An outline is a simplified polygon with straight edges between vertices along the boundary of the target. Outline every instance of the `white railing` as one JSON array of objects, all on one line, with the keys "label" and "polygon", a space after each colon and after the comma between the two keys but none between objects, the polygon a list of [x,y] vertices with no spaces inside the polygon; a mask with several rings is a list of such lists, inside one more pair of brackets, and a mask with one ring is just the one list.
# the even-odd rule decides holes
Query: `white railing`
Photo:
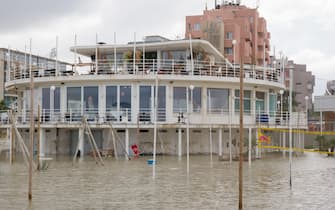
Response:
[{"label": "white railing", "polygon": [[[136,60],[130,59],[119,59],[115,63],[113,59],[102,59],[97,62],[64,66],[56,76],[56,68],[48,68],[48,65],[44,66],[33,66],[32,69],[34,77],[44,77],[67,76],[79,75],[77,74],[86,75],[106,75],[113,74],[146,75],[154,74],[167,75],[201,76],[232,78],[239,78],[240,74],[240,69],[239,65],[235,65],[235,68],[226,62],[219,62],[211,63],[211,62],[195,60],[193,71],[192,68],[191,60],[156,59],[146,59],[144,60],[140,59]],[[273,68],[267,68],[250,65],[244,65],[244,77],[247,79],[262,80],[278,83],[282,83],[281,76],[282,78],[281,72]],[[11,69],[9,76],[7,80],[11,81],[19,79],[23,79],[30,78],[30,74],[27,68],[19,65],[15,68]]]},{"label": "white railing", "polygon": [[[42,124],[53,124],[57,123],[70,124],[80,124],[84,115],[89,123],[104,124],[104,123],[135,124],[154,124],[154,111],[150,109],[140,109],[136,114],[132,109],[108,110],[100,110],[96,109],[84,110],[69,110],[65,111],[55,110],[41,110],[40,120]],[[185,124],[189,121],[190,125],[207,125],[211,124],[222,125],[239,125],[239,112],[234,112],[222,109],[216,109],[198,112],[174,112],[159,108],[157,111],[157,122],[160,124]],[[295,112],[290,115],[286,112],[281,113],[277,112],[259,112],[257,113],[252,110],[245,110],[244,119],[244,123],[247,125],[262,126],[281,126],[288,127],[290,118],[292,118],[292,124],[293,128],[298,128],[303,129],[307,128],[307,116],[305,112]],[[15,115],[16,123],[29,125],[30,120],[30,112],[16,112]],[[0,125],[8,125],[10,124],[7,111],[3,111],[0,115]],[[36,111],[34,120],[37,121],[37,113]]]}]

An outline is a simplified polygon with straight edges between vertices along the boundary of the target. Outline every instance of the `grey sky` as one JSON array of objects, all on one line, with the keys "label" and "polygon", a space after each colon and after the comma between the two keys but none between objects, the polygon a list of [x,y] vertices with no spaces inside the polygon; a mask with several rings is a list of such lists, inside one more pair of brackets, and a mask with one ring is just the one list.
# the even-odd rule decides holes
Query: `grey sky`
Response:
[{"label": "grey sky", "polygon": [[[55,45],[55,37],[59,36],[60,57],[69,62],[73,57],[68,48],[74,44],[74,34],[78,34],[78,44],[95,44],[95,34],[98,33],[99,40],[109,43],[113,43],[113,33],[117,32],[117,43],[124,43],[133,40],[133,32],[137,33],[137,39],[142,39],[143,36],[157,34],[165,36],[172,39],[184,36],[185,20],[185,15],[192,15],[201,14],[207,2],[209,10],[213,7],[214,0],[164,0],[127,1],[121,0],[39,0],[11,0],[2,2],[0,9],[0,47],[8,47],[23,50],[24,46],[28,44],[29,38],[33,38],[33,53],[46,56]],[[267,19],[268,28],[271,33],[271,45],[276,47],[277,55],[280,50],[287,56],[299,63],[306,63],[308,67],[316,76],[317,86],[314,91],[316,96],[324,92],[326,79],[330,80],[335,78],[332,73],[335,66],[335,50],[332,44],[332,37],[335,31],[335,18],[331,18],[335,9],[335,1],[327,0],[316,1],[312,0],[283,0],[279,1],[273,0],[260,0],[259,14]],[[243,4],[255,7],[257,0],[242,0]]]}]

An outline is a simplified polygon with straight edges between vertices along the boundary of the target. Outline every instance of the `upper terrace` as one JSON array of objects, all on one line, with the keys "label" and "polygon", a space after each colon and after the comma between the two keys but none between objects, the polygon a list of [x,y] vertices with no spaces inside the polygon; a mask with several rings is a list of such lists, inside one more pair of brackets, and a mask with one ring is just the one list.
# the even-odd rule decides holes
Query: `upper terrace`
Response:
[{"label": "upper terrace", "polygon": [[[170,41],[150,43],[135,43],[124,45],[104,45],[99,44],[92,46],[71,47],[71,50],[75,53],[76,61],[74,64],[68,64],[56,65],[56,60],[53,65],[30,63],[21,63],[10,61],[9,69],[7,69],[6,86],[9,90],[15,86],[28,84],[31,70],[36,82],[65,81],[106,80],[112,77],[122,79],[155,79],[155,75],[160,75],[160,79],[172,79],[210,81],[220,81],[239,82],[240,72],[240,65],[232,64],[215,49],[209,42],[202,40],[179,40],[177,41]],[[273,68],[268,68],[250,65],[244,65],[244,74],[245,82],[257,85],[263,85],[274,86],[279,88],[283,88],[283,74],[279,71]],[[88,56],[91,60],[88,62],[81,62],[80,56]]]}]

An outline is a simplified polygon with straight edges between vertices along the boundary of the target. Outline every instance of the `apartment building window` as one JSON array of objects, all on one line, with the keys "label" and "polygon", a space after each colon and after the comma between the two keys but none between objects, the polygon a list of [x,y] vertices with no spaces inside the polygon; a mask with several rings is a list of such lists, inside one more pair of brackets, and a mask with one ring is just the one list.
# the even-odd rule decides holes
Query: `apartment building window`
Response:
[{"label": "apartment building window", "polygon": [[201,26],[200,23],[195,23],[194,26],[194,31],[200,31],[201,30]]},{"label": "apartment building window", "polygon": [[233,48],[224,48],[224,51],[226,55],[232,55],[233,53]]},{"label": "apartment building window", "polygon": [[227,32],[226,35],[226,39],[231,40],[233,39],[233,32]]}]

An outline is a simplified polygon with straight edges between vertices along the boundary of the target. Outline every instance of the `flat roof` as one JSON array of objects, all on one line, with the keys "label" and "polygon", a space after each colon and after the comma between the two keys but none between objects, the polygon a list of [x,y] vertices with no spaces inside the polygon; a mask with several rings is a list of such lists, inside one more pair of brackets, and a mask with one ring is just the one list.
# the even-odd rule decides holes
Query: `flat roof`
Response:
[{"label": "flat roof", "polygon": [[[106,54],[113,54],[115,48],[117,52],[133,51],[134,47],[134,44],[124,44],[120,45],[106,44],[101,45],[97,45],[92,45],[71,47],[70,50],[79,54],[86,56],[90,56],[96,54],[96,48],[99,48],[99,53]],[[136,43],[136,48],[141,49],[145,48],[145,51],[169,50],[175,50],[186,49],[190,48],[190,40],[172,40],[174,41],[142,43],[144,42]],[[201,48],[207,53],[214,56],[216,59],[229,62],[212,44],[205,40],[194,39],[191,41],[193,49],[197,48]]]}]

